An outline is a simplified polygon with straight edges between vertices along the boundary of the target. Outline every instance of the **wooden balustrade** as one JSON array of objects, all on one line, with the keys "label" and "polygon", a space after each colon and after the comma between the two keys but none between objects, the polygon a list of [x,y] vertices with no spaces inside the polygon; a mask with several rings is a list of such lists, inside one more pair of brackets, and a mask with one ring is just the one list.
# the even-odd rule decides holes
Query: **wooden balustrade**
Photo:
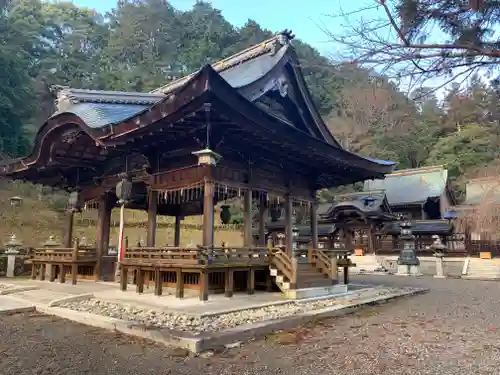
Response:
[{"label": "wooden balustrade", "polygon": [[281,272],[290,282],[292,284],[296,285],[297,278],[296,265],[294,265],[292,259],[283,251],[279,249],[270,249],[271,257],[271,264],[277,268],[279,272]]},{"label": "wooden balustrade", "polygon": [[129,271],[133,271],[137,293],[144,293],[144,285],[154,282],[156,295],[161,295],[163,286],[176,287],[176,296],[182,298],[184,294],[184,289],[199,289],[200,300],[206,300],[209,292],[225,291],[227,296],[232,296],[235,284],[240,279],[239,275],[235,278],[234,272],[246,272],[247,288],[248,293],[253,293],[255,286],[255,270],[264,270],[268,273],[270,258],[269,250],[264,247],[249,247],[239,248],[207,247],[199,246],[195,248],[165,247],[158,248],[144,247],[127,248],[121,263],[121,290],[126,290],[127,286]]},{"label": "wooden balustrade", "polygon": [[344,273],[344,283],[348,285],[349,279],[349,267],[354,267],[356,266],[348,257],[353,253],[354,249],[308,249],[308,262],[314,265],[327,275],[333,280],[338,280],[338,268],[342,266]]},{"label": "wooden balustrade", "polygon": [[95,269],[97,262],[97,249],[89,247],[80,247],[76,240],[74,248],[61,248],[57,247],[43,248],[38,248],[34,250],[34,255],[27,263],[31,263],[32,269],[31,275],[32,279],[36,279],[38,273],[41,280],[45,280],[47,274],[51,282],[58,278],[61,283],[65,282],[66,276],[71,276],[72,284],[76,284],[78,278],[91,278],[95,279]]}]

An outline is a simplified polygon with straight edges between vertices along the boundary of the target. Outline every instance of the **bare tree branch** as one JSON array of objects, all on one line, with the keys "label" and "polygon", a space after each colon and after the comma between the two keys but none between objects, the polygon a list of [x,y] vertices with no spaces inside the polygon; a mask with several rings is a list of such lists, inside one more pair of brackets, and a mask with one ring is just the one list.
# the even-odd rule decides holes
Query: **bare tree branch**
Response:
[{"label": "bare tree branch", "polygon": [[[471,68],[476,72],[497,73],[500,66],[500,41],[497,30],[500,26],[500,1],[469,0],[465,6],[462,0],[373,0],[374,7],[379,9],[378,16],[373,16],[373,7],[367,6],[357,10],[334,16],[342,17],[348,26],[342,35],[337,35],[324,30],[330,37],[332,41],[344,46],[344,59],[383,72],[393,78],[410,77],[414,81],[419,77],[418,81],[422,84],[425,80],[441,76],[449,77],[458,74],[465,68]],[[368,8],[371,17],[363,16]],[[353,22],[353,16],[359,17]]]}]

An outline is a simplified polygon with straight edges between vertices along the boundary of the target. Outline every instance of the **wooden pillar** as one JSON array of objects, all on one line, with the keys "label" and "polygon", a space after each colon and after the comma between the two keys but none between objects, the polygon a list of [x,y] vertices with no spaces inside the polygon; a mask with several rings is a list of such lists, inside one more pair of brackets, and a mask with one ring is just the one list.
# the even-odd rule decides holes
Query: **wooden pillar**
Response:
[{"label": "wooden pillar", "polygon": [[125,291],[127,290],[128,274],[128,267],[122,267],[120,274],[120,289],[121,291]]},{"label": "wooden pillar", "polygon": [[175,218],[174,240],[174,246],[179,247],[180,245],[180,230],[181,230],[180,226],[182,218],[181,216],[177,215]]},{"label": "wooden pillar", "polygon": [[32,264],[31,275],[31,279],[34,280],[36,280],[37,270],[37,264],[33,263]]},{"label": "wooden pillar", "polygon": [[157,191],[150,190],[148,196],[148,220],[147,245],[149,247],[155,247],[156,232],[157,210],[158,201],[157,198]]},{"label": "wooden pillar", "polygon": [[142,294],[144,291],[145,271],[140,268],[138,268],[136,272],[136,292],[140,294]]},{"label": "wooden pillar", "polygon": [[176,298],[184,298],[184,275],[181,268],[180,268],[176,270]]},{"label": "wooden pillar", "polygon": [[316,200],[315,200],[311,202],[310,211],[310,218],[311,240],[311,247],[314,249],[318,249],[318,226],[317,209],[318,205]]},{"label": "wooden pillar", "polygon": [[161,272],[159,268],[158,268],[154,270],[155,282],[155,287],[154,294],[157,296],[161,296],[162,294],[162,285],[163,287],[162,281],[163,281],[161,276],[162,276]]},{"label": "wooden pillar", "polygon": [[203,215],[203,246],[213,247],[214,243],[214,182],[209,180],[205,180],[204,187],[204,192]]},{"label": "wooden pillar", "polygon": [[350,229],[349,228],[345,228],[343,229],[344,235],[344,243],[345,249],[350,249],[352,248],[354,244],[353,241],[353,237]]},{"label": "wooden pillar", "polygon": [[73,233],[74,213],[73,211],[69,211],[67,215],[67,225],[66,229],[65,246],[67,248],[71,248],[73,244],[72,241]]},{"label": "wooden pillar", "polygon": [[246,189],[244,196],[244,247],[251,247],[252,245],[252,189]]},{"label": "wooden pillar", "polygon": [[248,270],[247,281],[247,294],[254,294],[255,290],[255,269],[251,268]]},{"label": "wooden pillar", "polygon": [[200,273],[199,288],[200,286],[199,293],[199,299],[202,301],[207,301],[208,299],[208,281],[209,283],[208,277],[208,273],[206,270],[202,270]]},{"label": "wooden pillar", "polygon": [[267,210],[267,206],[266,202],[262,201],[261,202],[259,206],[259,245],[263,247],[267,246],[266,239],[266,226]]},{"label": "wooden pillar", "polygon": [[78,240],[76,240],[73,246],[72,256],[71,275],[72,284],[75,285],[77,284],[78,264],[77,262],[78,260],[79,245]]},{"label": "wooden pillar", "polygon": [[292,257],[293,249],[293,206],[291,197],[288,193],[285,197],[285,240],[286,252],[289,257]]},{"label": "wooden pillar", "polygon": [[375,245],[374,232],[374,228],[372,223],[369,224],[368,233],[368,253],[371,254],[375,254]]},{"label": "wooden pillar", "polygon": [[64,264],[59,264],[59,282],[61,283],[65,283],[65,273]]},{"label": "wooden pillar", "polygon": [[102,256],[108,253],[109,240],[110,224],[112,207],[112,203],[107,193],[100,198],[99,203],[98,210],[97,231],[98,229],[97,238],[97,248],[96,255],[97,259],[96,266],[94,272],[94,276],[96,280],[100,280],[101,276],[101,264]]},{"label": "wooden pillar", "polygon": [[46,264],[44,263],[41,264],[40,273],[41,271],[40,280],[43,281],[44,281],[46,277]]},{"label": "wooden pillar", "polygon": [[227,268],[225,272],[225,296],[227,297],[231,297],[233,296],[234,288],[234,269],[230,268]]}]

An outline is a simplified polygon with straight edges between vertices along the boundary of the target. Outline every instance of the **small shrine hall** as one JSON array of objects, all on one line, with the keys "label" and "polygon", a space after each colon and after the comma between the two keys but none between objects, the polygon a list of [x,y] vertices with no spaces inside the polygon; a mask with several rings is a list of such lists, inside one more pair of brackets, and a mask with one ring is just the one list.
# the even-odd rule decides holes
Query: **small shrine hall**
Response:
[{"label": "small shrine hall", "polygon": [[[271,289],[271,282],[283,291],[337,282],[337,257],[318,247],[318,236],[316,191],[370,179],[381,179],[393,170],[394,163],[366,158],[347,151],[334,138],[318,113],[306,85],[293,44],[291,31],[284,31],[269,39],[148,93],[104,91],[60,87],[56,102],[57,110],[41,127],[36,136],[34,148],[30,155],[1,165],[0,172],[5,177],[70,190],[70,216],[64,248],[50,250],[50,257],[39,248],[33,262],[33,277],[45,278],[49,268],[51,280],[58,278],[62,283],[70,273],[75,284],[84,264],[91,269],[96,280],[104,279],[106,271],[102,260],[108,253],[111,209],[122,206],[148,211],[147,243],[145,247],[123,249],[120,265],[122,290],[134,282],[139,294],[148,280],[155,283],[155,294],[161,295],[163,286],[176,288],[177,297],[183,297],[185,290],[197,289],[201,299],[206,300],[209,293],[223,292],[228,296],[241,289],[251,293],[262,284]],[[244,203],[244,248],[222,248],[214,244],[214,205],[239,196]],[[280,250],[266,248],[265,239],[254,245],[252,237],[252,223],[255,210],[263,240],[269,208],[276,206],[284,208],[286,247]],[[72,236],[72,215],[90,202],[98,207],[97,244],[83,252]],[[295,206],[307,207],[310,215],[311,249],[307,256],[299,252],[293,241],[293,212]],[[180,249],[180,220],[189,215],[203,215],[203,241],[194,249]],[[155,238],[157,214],[176,217],[175,244],[158,244]],[[303,270],[310,277],[316,271],[319,280],[300,278]],[[58,251],[66,256],[55,257]]]}]

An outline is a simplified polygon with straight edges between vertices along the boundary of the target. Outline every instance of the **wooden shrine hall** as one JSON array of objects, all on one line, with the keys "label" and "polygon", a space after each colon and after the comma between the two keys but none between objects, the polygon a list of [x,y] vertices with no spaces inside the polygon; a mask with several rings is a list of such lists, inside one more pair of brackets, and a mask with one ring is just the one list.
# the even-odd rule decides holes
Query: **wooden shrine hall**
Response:
[{"label": "wooden shrine hall", "polygon": [[[381,191],[359,192],[337,195],[333,198],[333,202],[320,204],[317,210],[318,232],[318,244],[320,248],[344,249],[350,252],[358,252],[358,255],[369,253],[374,253],[378,246],[380,231],[390,223],[394,223],[398,219],[391,211],[385,192]],[[270,221],[266,226],[266,236],[273,246],[279,247],[284,245],[282,241],[286,225],[284,220]],[[294,228],[297,232],[296,240],[298,248],[308,248],[312,246],[311,230],[309,225],[295,225]],[[259,231],[254,229],[254,239],[259,240]]]},{"label": "wooden shrine hall", "polygon": [[[185,290],[196,290],[202,300],[206,300],[209,292],[224,292],[229,296],[239,289],[251,293],[259,287],[269,289],[274,285],[283,290],[337,283],[336,253],[327,254],[318,249],[316,190],[371,179],[382,178],[393,170],[394,163],[365,158],[344,150],[331,134],[315,108],[292,44],[292,33],[285,31],[272,38],[148,93],[103,91],[63,88],[58,93],[57,110],[38,131],[32,153],[28,156],[2,165],[0,170],[3,176],[70,190],[70,207],[72,212],[80,210],[85,203],[97,204],[99,213],[94,275],[96,279],[103,279],[102,257],[107,254],[111,210],[119,205],[148,211],[147,246],[140,248],[126,247],[120,260],[121,288],[126,290],[128,282],[135,282],[138,293],[142,292],[147,279],[155,283],[155,293],[160,295],[163,287],[176,288],[177,297],[183,297]],[[214,204],[240,196],[244,203],[244,248],[223,248],[214,246]],[[157,215],[175,216],[177,224],[187,215],[203,215],[203,240],[195,249],[180,248],[178,226],[174,244],[156,244],[155,236]],[[285,208],[285,249],[267,249],[264,240],[255,247],[252,242],[252,207],[259,207],[260,232],[264,233],[268,207],[275,205]],[[310,207],[312,247],[309,257],[300,257],[293,244],[292,212],[296,203]],[[60,273],[77,262],[79,252],[77,244],[71,252],[71,220],[68,220],[68,235],[64,250],[75,259],[51,260],[59,250],[53,247],[49,255],[33,260],[33,264],[55,264]],[[318,274],[317,280],[301,278],[306,274]],[[34,278],[41,272],[34,266]],[[86,265],[91,260],[86,249]]]}]

